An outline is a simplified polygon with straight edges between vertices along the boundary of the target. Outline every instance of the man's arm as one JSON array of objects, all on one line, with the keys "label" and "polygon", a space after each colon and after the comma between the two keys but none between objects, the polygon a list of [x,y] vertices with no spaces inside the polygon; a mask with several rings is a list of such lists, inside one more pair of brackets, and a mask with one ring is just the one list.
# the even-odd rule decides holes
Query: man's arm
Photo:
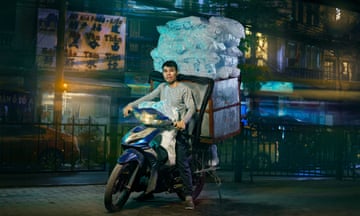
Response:
[{"label": "man's arm", "polygon": [[185,129],[187,124],[188,124],[196,111],[195,103],[193,97],[191,89],[186,87],[184,91],[183,99],[186,107],[186,111],[183,118],[179,121],[175,123],[175,127],[181,130]]},{"label": "man's arm", "polygon": [[130,103],[123,108],[123,114],[125,117],[129,115],[129,112],[133,110],[133,106],[134,107],[138,106],[141,102],[150,101],[152,101],[157,98],[160,97],[161,87],[161,83],[158,87],[146,95]]}]

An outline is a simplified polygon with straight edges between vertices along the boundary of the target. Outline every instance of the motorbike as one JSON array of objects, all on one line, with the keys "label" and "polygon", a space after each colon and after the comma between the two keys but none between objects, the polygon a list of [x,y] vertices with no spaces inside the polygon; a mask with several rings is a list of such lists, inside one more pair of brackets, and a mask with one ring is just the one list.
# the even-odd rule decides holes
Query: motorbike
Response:
[{"label": "motorbike", "polygon": [[[121,145],[123,152],[118,158],[109,178],[106,185],[104,197],[104,202],[106,209],[110,212],[120,211],[123,207],[133,192],[145,192],[151,175],[152,163],[154,160],[158,160],[158,176],[156,186],[153,193],[161,193],[163,192],[176,193],[181,200],[185,200],[185,195],[183,189],[183,184],[177,168],[175,164],[170,162],[171,153],[162,143],[167,142],[163,136],[163,132],[168,130],[174,129],[173,122],[170,118],[153,108],[134,108],[132,113],[135,117],[141,123],[128,131],[121,139]],[[191,165],[193,185],[193,199],[195,200],[201,192],[205,183],[205,173],[200,171],[204,165],[198,157],[193,152],[191,161]]]}]

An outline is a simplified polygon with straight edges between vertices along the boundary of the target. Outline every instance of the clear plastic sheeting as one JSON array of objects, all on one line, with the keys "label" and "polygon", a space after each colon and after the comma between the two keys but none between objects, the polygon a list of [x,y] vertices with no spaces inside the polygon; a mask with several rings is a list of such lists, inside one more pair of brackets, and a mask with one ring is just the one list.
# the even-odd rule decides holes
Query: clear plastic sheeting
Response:
[{"label": "clear plastic sheeting", "polygon": [[178,110],[174,107],[173,107],[168,103],[164,100],[160,101],[156,101],[158,102],[151,101],[147,101],[143,102],[138,105],[138,108],[152,108],[160,112],[166,116],[173,121],[177,121],[179,118],[179,114]]},{"label": "clear plastic sheeting", "polygon": [[[174,129],[163,130],[161,133],[161,141],[160,145],[164,148],[165,148],[168,154],[168,159],[166,163],[169,165],[175,165],[176,159],[176,153],[175,149],[176,143],[176,137],[177,131],[174,127]],[[163,100],[161,101],[156,102],[152,101],[149,101],[143,102],[138,105],[138,108],[152,108],[162,113],[169,118],[174,121],[178,120],[179,118],[179,114],[177,109],[169,105],[170,104]]]}]

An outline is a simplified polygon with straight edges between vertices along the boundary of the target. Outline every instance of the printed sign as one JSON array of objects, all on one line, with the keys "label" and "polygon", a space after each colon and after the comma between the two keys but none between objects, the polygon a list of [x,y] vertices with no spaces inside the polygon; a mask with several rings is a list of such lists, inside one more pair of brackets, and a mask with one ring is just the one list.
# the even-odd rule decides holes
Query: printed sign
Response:
[{"label": "printed sign", "polygon": [[[65,36],[65,70],[83,72],[99,70],[115,70],[124,68],[125,43],[126,27],[126,17],[79,12],[67,11],[66,17]],[[57,24],[58,26],[58,11],[51,9],[39,9],[38,22],[37,47],[37,64],[40,69],[44,69],[55,68],[56,62]]]}]

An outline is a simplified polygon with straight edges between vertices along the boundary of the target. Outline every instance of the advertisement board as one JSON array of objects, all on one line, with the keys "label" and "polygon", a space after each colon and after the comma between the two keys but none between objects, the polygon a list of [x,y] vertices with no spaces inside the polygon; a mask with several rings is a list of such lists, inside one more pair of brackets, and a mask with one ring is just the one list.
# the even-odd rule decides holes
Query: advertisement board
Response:
[{"label": "advertisement board", "polygon": [[[121,16],[114,16],[99,14],[81,12],[67,11],[66,15],[65,38],[65,70],[70,71],[87,72],[101,70],[116,70],[124,68],[125,41],[126,29],[126,18]],[[51,69],[55,68],[56,62],[57,27],[59,18],[57,10],[51,9],[42,9],[40,8],[38,12],[37,50],[37,65],[39,69]]]}]

